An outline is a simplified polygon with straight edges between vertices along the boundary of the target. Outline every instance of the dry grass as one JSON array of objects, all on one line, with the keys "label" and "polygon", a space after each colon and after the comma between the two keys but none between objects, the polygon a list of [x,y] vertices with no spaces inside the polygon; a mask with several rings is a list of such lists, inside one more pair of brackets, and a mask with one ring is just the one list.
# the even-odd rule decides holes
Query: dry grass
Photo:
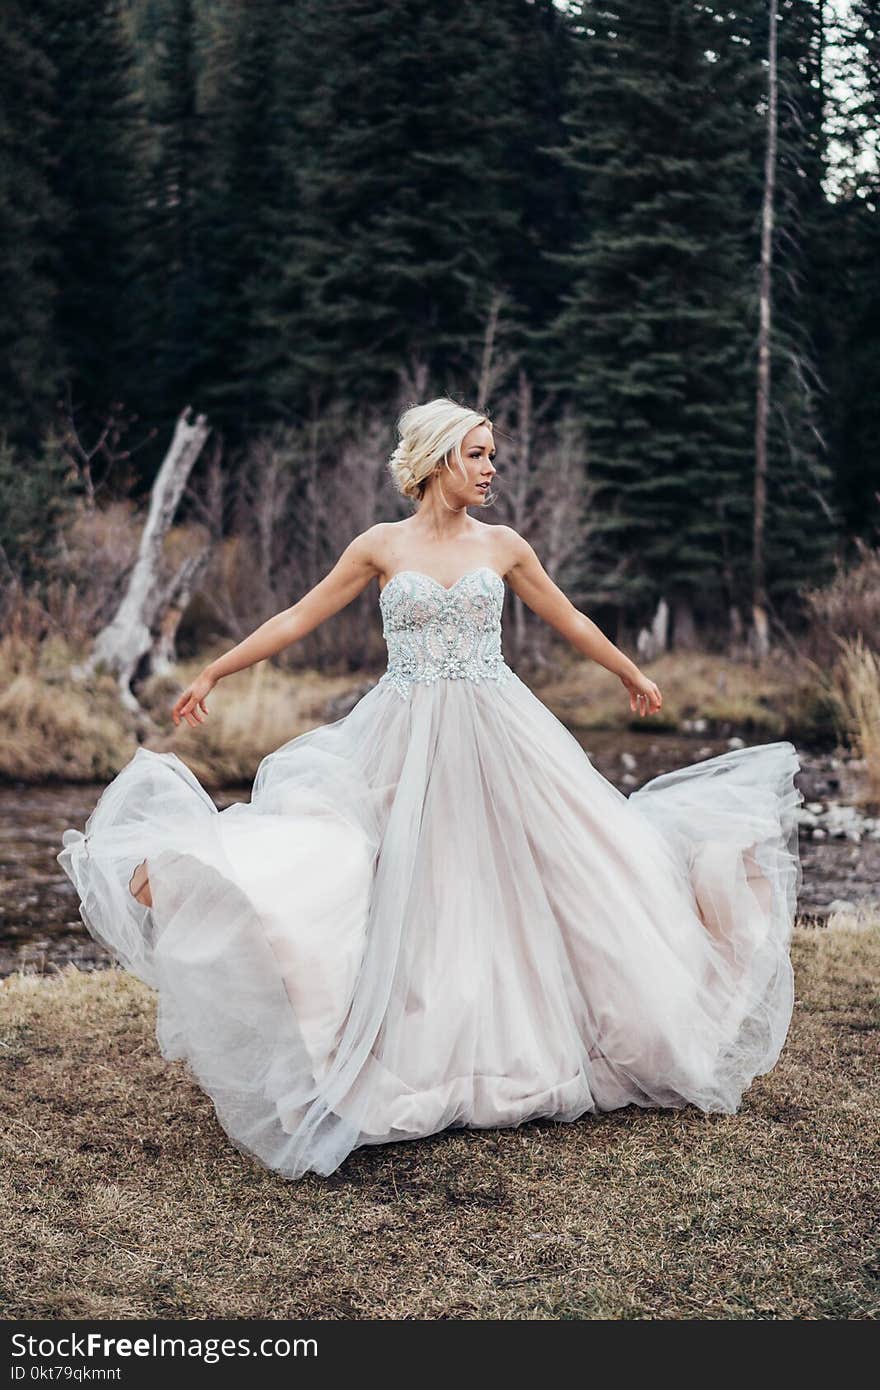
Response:
[{"label": "dry grass", "polygon": [[864,900],[856,904],[837,909],[829,913],[826,922],[827,927],[833,931],[864,932],[872,932],[880,918],[880,899],[876,900]]},{"label": "dry grass", "polygon": [[183,724],[176,729],[170,719],[170,710],[181,690],[203,669],[204,661],[176,667],[173,679],[153,680],[142,695],[164,735],[148,739],[148,746],[158,751],[172,750],[185,760],[205,786],[221,787],[250,783],[261,758],[290,739],[328,720],[328,703],[357,689],[364,682],[351,675],[331,677],[309,669],[292,673],[263,662],[221,681],[207,698],[208,718],[197,730]]},{"label": "dry grass", "polygon": [[880,547],[869,547],[862,539],[855,538],[855,556],[847,561],[837,560],[834,577],[821,588],[803,588],[801,595],[810,621],[801,639],[802,653],[818,670],[829,670],[837,660],[841,640],[848,642],[860,637],[875,651],[880,651]]},{"label": "dry grass", "polygon": [[840,656],[833,673],[834,693],[839,704],[843,723],[852,746],[865,765],[866,798],[872,806],[880,805],[880,654],[870,649],[859,634],[855,639],[843,642]]},{"label": "dry grass", "polygon": [[107,781],[135,752],[137,744],[131,721],[120,707],[115,679],[101,675],[86,685],[78,685],[53,668],[58,656],[55,646],[47,643],[42,650],[9,634],[0,641],[0,776],[39,783],[49,778],[89,781]]},{"label": "dry grass", "polygon": [[880,916],[849,929],[796,930],[793,946],[798,998],[789,1039],[776,1069],[754,1083],[735,1117],[629,1109],[568,1124],[536,1123],[515,1130],[451,1132],[418,1142],[357,1150],[332,1177],[286,1183],[231,1149],[208,1102],[180,1063],[164,1064],[154,1043],[154,995],[121,971],[12,977],[0,992],[0,1074],[4,1085],[2,1294],[7,1317],[247,1317],[527,1319],[868,1319],[878,1316],[878,1253],[870,1244],[877,1217],[877,984],[880,962]]},{"label": "dry grass", "polygon": [[568,725],[581,729],[618,729],[627,724],[656,731],[681,729],[682,720],[698,718],[768,738],[826,735],[832,730],[830,710],[825,708],[826,695],[803,664],[781,651],[762,668],[714,654],[693,652],[669,652],[643,665],[644,672],[660,686],[664,699],[662,712],[646,721],[630,715],[628,700],[619,681],[597,664],[564,652],[557,667],[534,684],[541,697]]},{"label": "dry grass", "polygon": [[[133,755],[139,744],[135,718],[120,705],[115,678],[101,673],[80,684],[68,675],[73,653],[62,639],[53,638],[38,646],[10,635],[0,640],[0,777],[38,783],[53,779],[90,782],[108,782]],[[308,670],[290,673],[263,662],[220,683],[208,698],[209,718],[198,730],[174,726],[169,713],[182,688],[204,667],[201,661],[179,665],[171,677],[153,678],[141,692],[142,703],[155,724],[144,745],[157,751],[173,750],[186,760],[207,787],[221,787],[251,782],[259,759],[286,741],[326,720],[328,702],[362,685],[355,675],[332,677]]]}]

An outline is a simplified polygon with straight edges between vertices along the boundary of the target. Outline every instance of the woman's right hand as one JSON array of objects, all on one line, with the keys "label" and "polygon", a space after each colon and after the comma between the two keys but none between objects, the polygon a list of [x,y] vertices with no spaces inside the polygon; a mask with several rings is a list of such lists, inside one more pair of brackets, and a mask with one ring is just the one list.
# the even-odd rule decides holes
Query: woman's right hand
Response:
[{"label": "woman's right hand", "polygon": [[183,718],[194,728],[203,723],[208,713],[206,702],[206,697],[217,683],[217,678],[210,675],[204,669],[185,691],[179,697],[172,709],[172,718],[177,726]]}]

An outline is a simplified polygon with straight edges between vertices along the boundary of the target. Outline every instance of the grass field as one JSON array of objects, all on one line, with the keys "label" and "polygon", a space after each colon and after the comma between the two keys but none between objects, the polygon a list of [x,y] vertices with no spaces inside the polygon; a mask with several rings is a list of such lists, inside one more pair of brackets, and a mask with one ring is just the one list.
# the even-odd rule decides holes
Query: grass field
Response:
[{"label": "grass field", "polygon": [[165,1064],[154,1041],[154,995],[121,971],[10,977],[0,990],[0,1073],[4,1108],[0,1296],[7,1318],[204,1317],[540,1319],[868,1319],[878,1317],[878,1080],[878,981],[880,977],[880,917],[796,928],[793,943],[797,1001],[789,1038],[777,1067],[752,1085],[737,1116],[629,1109],[562,1124],[536,1122],[515,1130],[455,1131],[417,1142],[357,1150],[334,1175],[285,1182],[234,1151],[215,1120],[213,1108],[180,1063]]}]

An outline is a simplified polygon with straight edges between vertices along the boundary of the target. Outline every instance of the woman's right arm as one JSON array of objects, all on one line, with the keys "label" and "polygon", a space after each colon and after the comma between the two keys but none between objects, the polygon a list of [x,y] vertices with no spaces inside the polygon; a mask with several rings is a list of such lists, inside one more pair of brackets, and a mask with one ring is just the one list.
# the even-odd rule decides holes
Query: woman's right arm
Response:
[{"label": "woman's right arm", "polygon": [[257,663],[277,653],[306,635],[353,600],[380,571],[375,562],[375,534],[378,528],[374,526],[351,541],[328,574],[291,607],[272,616],[238,644],[207,665],[193,683],[181,695],[171,711],[175,725],[183,718],[193,727],[204,721],[200,710],[207,714],[205,697],[221,678]]}]

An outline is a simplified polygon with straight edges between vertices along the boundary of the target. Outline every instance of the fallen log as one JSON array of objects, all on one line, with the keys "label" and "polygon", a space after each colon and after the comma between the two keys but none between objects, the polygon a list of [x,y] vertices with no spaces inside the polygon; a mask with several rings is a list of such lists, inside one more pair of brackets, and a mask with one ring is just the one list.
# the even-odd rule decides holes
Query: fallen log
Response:
[{"label": "fallen log", "polygon": [[[174,520],[186,483],[211,431],[206,416],[200,414],[192,422],[188,405],[177,419],[172,442],[154,481],[147,517],[134,566],[118,608],[112,619],[98,634],[87,660],[72,670],[74,678],[84,680],[101,668],[116,675],[121,702],[133,712],[142,712],[131,683],[143,659],[154,648],[157,627],[161,632],[167,609],[188,600],[195,577],[206,561],[205,551],[183,564],[170,583],[163,581],[161,571],[164,540]],[[167,635],[164,653],[157,654],[160,663],[169,656]],[[172,645],[176,622],[171,629]]]}]

